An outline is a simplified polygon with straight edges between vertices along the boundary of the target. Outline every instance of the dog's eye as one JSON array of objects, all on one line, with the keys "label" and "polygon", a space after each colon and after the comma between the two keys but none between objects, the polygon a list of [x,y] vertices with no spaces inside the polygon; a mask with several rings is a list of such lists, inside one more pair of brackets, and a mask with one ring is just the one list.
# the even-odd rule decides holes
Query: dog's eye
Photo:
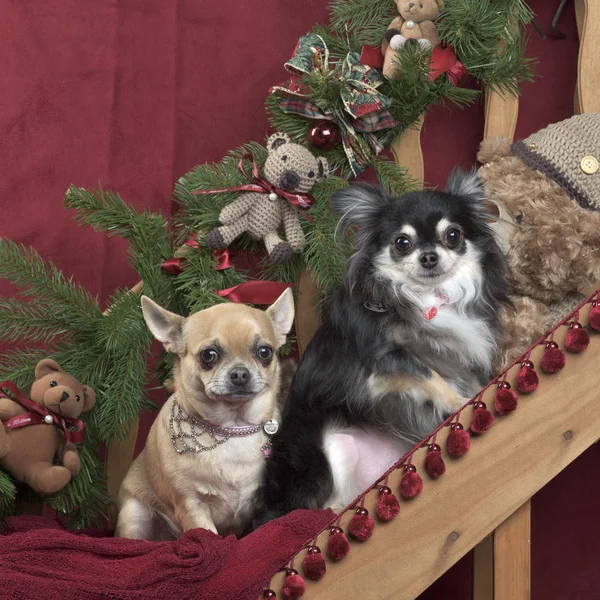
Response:
[{"label": "dog's eye", "polygon": [[218,358],[218,354],[216,350],[212,349],[205,349],[201,351],[199,356],[202,363],[208,365],[212,364],[216,362]]},{"label": "dog's eye", "polygon": [[78,403],[80,400],[80,396],[78,395],[76,395],[75,398]]},{"label": "dog's eye", "polygon": [[260,346],[257,351],[257,355],[260,360],[264,362],[266,362],[270,361],[273,355],[273,351],[270,347],[266,346]]},{"label": "dog's eye", "polygon": [[54,387],[57,386],[57,382],[55,381],[51,381],[50,383],[50,387]]},{"label": "dog's eye", "polygon": [[398,250],[402,252],[406,252],[410,249],[412,245],[410,240],[407,236],[403,235],[400,235],[395,241],[395,245]]},{"label": "dog's eye", "polygon": [[283,162],[287,161],[288,157],[287,155],[283,155],[281,158],[281,159]]},{"label": "dog's eye", "polygon": [[462,234],[459,229],[452,228],[447,231],[445,235],[445,241],[447,246],[451,248],[455,247],[459,245],[462,239]]}]

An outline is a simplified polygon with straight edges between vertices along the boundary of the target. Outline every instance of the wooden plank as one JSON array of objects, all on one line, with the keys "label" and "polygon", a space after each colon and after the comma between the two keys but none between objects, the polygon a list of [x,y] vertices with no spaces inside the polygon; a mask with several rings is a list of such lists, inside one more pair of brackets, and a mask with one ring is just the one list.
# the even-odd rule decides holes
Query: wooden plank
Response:
[{"label": "wooden plank", "polygon": [[531,530],[531,504],[529,500],[496,529],[494,536],[494,600],[529,600],[531,592],[531,558],[530,554]]},{"label": "wooden plank", "polygon": [[391,146],[395,161],[399,165],[407,169],[408,173],[418,182],[424,182],[424,163],[420,140],[420,137],[424,119],[424,114],[422,114],[416,123],[405,131],[395,139]]},{"label": "wooden plank", "polygon": [[600,38],[600,2],[596,0],[575,0],[575,6],[578,28],[580,35],[580,44],[578,62],[578,75],[576,96],[577,112],[582,113],[589,113],[600,112],[600,96],[598,92],[600,85],[600,65],[597,55],[597,45]]},{"label": "wooden plank", "polygon": [[321,314],[318,305],[321,296],[309,270],[303,267],[298,280],[298,294],[296,306],[295,323],[295,328],[297,345],[300,356],[304,353],[306,347],[321,323]]},{"label": "wooden plank", "polygon": [[511,140],[513,139],[517,121],[519,102],[518,97],[509,94],[501,95],[496,91],[486,88],[485,93],[485,116],[484,139],[492,137],[504,137]]},{"label": "wooden plank", "polygon": [[494,535],[492,534],[487,537],[474,548],[473,569],[473,600],[493,600],[494,588]]},{"label": "wooden plank", "polygon": [[[570,463],[600,437],[600,409],[596,379],[593,374],[600,359],[600,335],[593,334],[589,348],[579,355],[568,354],[566,369],[554,376],[538,371],[541,385],[532,395],[520,397],[518,410],[498,419],[485,435],[473,438],[470,453],[459,459],[446,458],[447,472],[443,477],[432,481],[424,474],[425,491],[413,501],[401,502],[401,513],[393,522],[377,525],[372,538],[363,544],[353,543],[350,554],[338,564],[327,562],[328,573],[321,582],[307,582],[306,600],[338,598],[413,600],[473,547],[487,536]],[[373,492],[367,496],[366,506],[373,514],[377,497]],[[421,472],[425,451],[419,451],[413,460]],[[390,486],[397,491],[400,473],[395,471],[390,478]],[[484,394],[484,402],[493,407],[494,388]],[[532,360],[538,365],[544,348],[538,347],[532,354]],[[327,532],[318,537],[318,545],[325,549],[328,536]],[[282,576],[278,575],[272,583],[273,590],[280,591]],[[560,343],[564,338],[566,328],[561,328],[555,337]],[[352,515],[348,512],[341,521],[344,528]],[[443,448],[447,431],[437,437]],[[585,324],[588,310],[583,309],[580,318]],[[466,426],[470,417],[468,408],[463,420]],[[517,374],[513,369],[509,381]]]}]

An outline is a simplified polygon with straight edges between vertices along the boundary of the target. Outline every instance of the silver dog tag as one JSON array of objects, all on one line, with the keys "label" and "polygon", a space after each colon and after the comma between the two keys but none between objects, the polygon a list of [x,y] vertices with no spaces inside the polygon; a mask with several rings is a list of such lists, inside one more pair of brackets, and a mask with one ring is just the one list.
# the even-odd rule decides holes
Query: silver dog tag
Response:
[{"label": "silver dog tag", "polygon": [[278,431],[279,427],[279,425],[277,421],[273,419],[268,420],[263,426],[264,431],[268,435],[273,435]]}]

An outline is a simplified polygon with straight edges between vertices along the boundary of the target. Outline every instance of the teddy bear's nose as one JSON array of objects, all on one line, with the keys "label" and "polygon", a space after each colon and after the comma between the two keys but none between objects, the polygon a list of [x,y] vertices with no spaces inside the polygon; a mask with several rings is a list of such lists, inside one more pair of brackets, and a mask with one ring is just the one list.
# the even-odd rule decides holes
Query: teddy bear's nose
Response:
[{"label": "teddy bear's nose", "polygon": [[409,9],[410,8],[414,7],[415,4],[412,2],[411,1],[408,5]]},{"label": "teddy bear's nose", "polygon": [[291,171],[286,171],[281,175],[280,182],[280,187],[287,190],[291,191],[295,189],[298,185],[300,181],[299,176],[295,172]]},{"label": "teddy bear's nose", "polygon": [[63,392],[61,396],[60,402],[64,402],[65,401],[69,398],[69,394],[67,392]]}]

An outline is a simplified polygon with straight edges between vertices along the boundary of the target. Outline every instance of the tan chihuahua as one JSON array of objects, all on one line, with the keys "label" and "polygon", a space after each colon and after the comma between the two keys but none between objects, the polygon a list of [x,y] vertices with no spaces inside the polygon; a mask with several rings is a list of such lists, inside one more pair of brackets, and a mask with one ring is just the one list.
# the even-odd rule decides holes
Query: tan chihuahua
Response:
[{"label": "tan chihuahua", "polygon": [[142,297],[142,309],[147,326],[168,352],[176,354],[174,373],[175,390],[160,411],[149,433],[145,448],[132,464],[119,490],[119,513],[116,536],[152,540],[173,539],[187,529],[204,528],[222,535],[243,533],[252,520],[257,500],[257,491],[270,447],[270,436],[276,432],[280,416],[277,401],[280,385],[280,366],[277,354],[292,326],[294,315],[292,290],[288,289],[265,312],[238,304],[219,304],[185,318],[165,310],[147,297]]}]

